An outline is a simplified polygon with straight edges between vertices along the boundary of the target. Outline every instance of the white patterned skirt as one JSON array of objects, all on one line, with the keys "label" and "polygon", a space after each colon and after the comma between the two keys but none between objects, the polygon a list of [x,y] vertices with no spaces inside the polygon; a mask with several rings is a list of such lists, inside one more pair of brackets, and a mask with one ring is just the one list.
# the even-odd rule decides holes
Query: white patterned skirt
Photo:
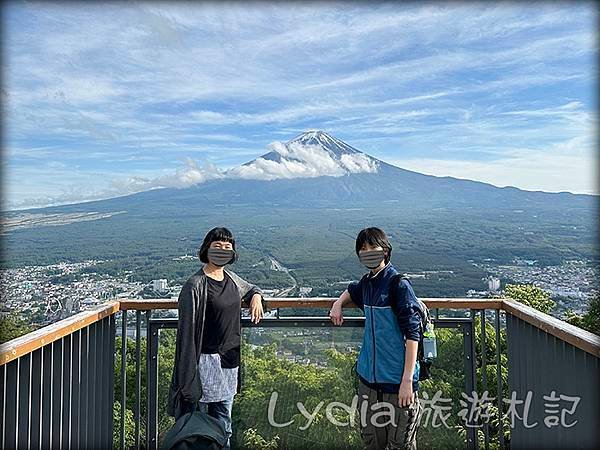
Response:
[{"label": "white patterned skirt", "polygon": [[239,367],[231,368],[222,368],[220,355],[218,353],[212,354],[207,354],[201,353],[199,360],[198,367],[203,393],[200,402],[217,402],[230,399],[234,396],[237,390],[238,376],[238,371]]}]

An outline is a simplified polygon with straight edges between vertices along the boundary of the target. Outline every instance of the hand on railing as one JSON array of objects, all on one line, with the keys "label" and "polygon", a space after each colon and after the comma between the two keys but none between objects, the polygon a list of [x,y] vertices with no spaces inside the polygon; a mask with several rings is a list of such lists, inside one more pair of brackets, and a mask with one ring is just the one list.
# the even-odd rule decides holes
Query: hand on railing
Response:
[{"label": "hand on railing", "polygon": [[329,316],[331,320],[334,325],[341,326],[343,322],[343,318],[342,307],[341,299],[337,299],[333,304],[331,309],[329,313]]},{"label": "hand on railing", "polygon": [[261,320],[264,314],[262,303],[262,299],[260,294],[254,294],[251,300],[249,310],[252,322],[256,324]]}]

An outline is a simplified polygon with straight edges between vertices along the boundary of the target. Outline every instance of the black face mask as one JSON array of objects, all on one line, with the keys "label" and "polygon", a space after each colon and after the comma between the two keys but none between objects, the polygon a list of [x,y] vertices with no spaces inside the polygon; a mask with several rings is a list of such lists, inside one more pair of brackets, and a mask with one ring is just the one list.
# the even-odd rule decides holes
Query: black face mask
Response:
[{"label": "black face mask", "polygon": [[378,267],[384,259],[385,255],[384,250],[372,250],[368,251],[359,251],[359,259],[361,263],[370,269],[374,269]]},{"label": "black face mask", "polygon": [[207,257],[209,261],[213,264],[217,266],[223,266],[233,261],[234,257],[234,250],[214,248],[209,248],[207,252]]}]

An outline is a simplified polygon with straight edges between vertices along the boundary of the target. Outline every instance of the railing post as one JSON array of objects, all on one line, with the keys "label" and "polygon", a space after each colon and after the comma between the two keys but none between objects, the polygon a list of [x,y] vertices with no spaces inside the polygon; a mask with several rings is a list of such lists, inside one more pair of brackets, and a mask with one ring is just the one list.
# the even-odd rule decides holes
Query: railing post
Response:
[{"label": "railing post", "polygon": [[113,441],[114,431],[114,413],[113,415],[115,396],[114,388],[115,382],[115,375],[114,371],[115,363],[116,337],[116,314],[112,314],[110,317],[109,348],[110,346],[109,357],[108,377],[109,383],[108,389],[109,391],[109,413],[110,415],[109,428],[110,448],[112,449],[114,445]]},{"label": "railing post", "polygon": [[[480,310],[481,344],[481,368],[482,390],[482,394],[488,391],[487,380],[487,364],[486,357],[487,359],[486,336],[486,315],[485,317],[486,309]],[[488,418],[486,418],[483,423],[484,431],[484,446],[485,450],[489,450],[489,427]]]},{"label": "railing post", "polygon": [[150,320],[150,324],[147,330],[147,377],[148,383],[147,387],[148,405],[147,418],[148,416],[147,429],[148,436],[147,439],[147,448],[150,450],[158,448],[157,437],[158,439],[157,420],[157,402],[158,390],[157,386],[158,356],[158,326]]},{"label": "railing post", "polygon": [[140,415],[141,379],[141,311],[137,309],[136,314],[136,381],[135,426],[135,444],[136,450],[140,448]]},{"label": "railing post", "polygon": [[[80,410],[79,425],[78,448],[87,448],[90,446],[88,428],[89,430],[89,393],[92,388],[89,379],[89,374],[90,346],[90,332],[89,327],[85,327],[79,331],[81,331],[80,377],[81,381],[80,388]],[[42,442],[42,448],[48,448],[44,446],[44,442]],[[42,417],[43,424],[45,419]]]},{"label": "railing post", "polygon": [[[475,369],[474,334],[473,309],[470,312],[470,320],[463,324],[464,361],[465,373],[465,390],[467,395],[471,396],[475,390],[476,373]],[[477,431],[473,424],[465,422],[467,441],[467,449],[478,449],[477,435]]]},{"label": "railing post", "polygon": [[[63,342],[62,338],[55,341],[51,344],[53,348],[52,377],[52,382],[50,386],[52,392],[51,411],[51,424],[50,428],[51,432],[51,438],[50,442],[52,447],[61,448],[61,420],[62,416],[61,412],[62,406],[62,394],[61,389],[63,372],[62,371],[62,362]],[[95,405],[92,405],[91,411],[93,412]],[[95,359],[91,361],[95,364]]]},{"label": "railing post", "polygon": [[503,385],[501,365],[500,332],[500,311],[498,308],[495,312],[495,328],[496,350],[496,365],[497,387],[497,402],[499,426],[499,431],[498,429],[499,436],[500,448],[505,449],[503,420]]},{"label": "railing post", "polygon": [[17,402],[18,400],[16,387],[18,382],[19,366],[20,358],[5,364],[4,391],[4,400],[2,444],[2,448],[16,448],[17,444],[17,425],[18,415]]},{"label": "railing post", "polygon": [[120,435],[121,441],[120,445],[123,450],[125,449],[125,428],[126,406],[126,362],[127,340],[127,310],[123,310],[121,317],[122,321],[121,328],[121,418],[121,422],[120,426],[121,430]]},{"label": "railing post", "polygon": [[149,367],[149,360],[148,356],[149,352],[150,334],[150,325],[152,310],[148,310],[145,312],[146,334],[146,410],[145,421],[146,425],[145,430],[145,436],[146,448],[149,448],[149,434],[150,424],[149,420],[150,402],[150,396],[148,390],[148,386],[150,374],[148,369]]},{"label": "railing post", "polygon": [[80,448],[80,415],[81,369],[81,330],[79,330],[73,334],[72,339],[72,361],[73,380],[71,396],[72,404],[70,442],[71,448],[75,449]]},{"label": "railing post", "polygon": [[99,432],[97,424],[100,418],[98,411],[99,404],[98,399],[101,394],[98,390],[99,376],[101,376],[98,372],[98,360],[97,355],[99,354],[98,331],[98,322],[94,322],[90,327],[91,336],[90,341],[90,370],[88,374],[90,378],[90,383],[88,387],[90,390],[89,394],[90,406],[90,419],[88,423],[89,430],[91,434],[91,439],[89,439],[88,444],[91,448],[97,448],[99,443]]},{"label": "railing post", "polygon": [[44,380],[43,377],[43,348],[40,348],[32,352],[31,381],[31,389],[30,410],[31,414],[30,421],[30,428],[28,448],[41,448],[41,428],[42,422],[41,417],[43,405],[42,392]]},{"label": "railing post", "polygon": [[63,371],[63,375],[61,381],[61,399],[62,403],[61,420],[61,448],[70,449],[71,408],[71,399],[72,375],[72,369],[71,365],[72,355],[72,334],[63,337],[63,355],[62,359]]},{"label": "railing post", "polygon": [[20,363],[19,366],[17,386],[13,386],[12,388],[17,390],[17,424],[18,428],[17,435],[17,448],[27,448],[28,444],[29,420],[30,420],[29,407],[28,403],[30,392],[30,372],[31,354],[20,357],[19,359]]},{"label": "railing post", "polygon": [[106,353],[108,349],[107,340],[107,334],[108,334],[106,317],[97,322],[99,330],[98,333],[99,337],[98,341],[99,345],[95,356],[100,364],[97,370],[99,377],[98,383],[95,387],[95,391],[100,395],[97,395],[97,409],[99,416],[96,421],[97,437],[98,447],[107,448],[106,437],[107,432],[106,413],[106,405],[108,401],[108,397],[105,393],[105,389],[107,385],[106,373],[105,371],[107,363],[106,358]]}]

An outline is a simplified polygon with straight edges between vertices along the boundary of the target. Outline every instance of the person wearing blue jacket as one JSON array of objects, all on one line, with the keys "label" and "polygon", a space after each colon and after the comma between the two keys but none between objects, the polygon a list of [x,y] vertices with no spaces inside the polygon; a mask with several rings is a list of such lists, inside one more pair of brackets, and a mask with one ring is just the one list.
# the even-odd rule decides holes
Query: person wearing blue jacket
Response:
[{"label": "person wearing blue jacket", "polygon": [[[362,264],[370,270],[358,281],[351,282],[348,287],[333,304],[329,315],[334,325],[341,325],[343,321],[342,307],[353,303],[364,311],[365,319],[364,336],[356,367],[359,377],[359,404],[367,403],[366,408],[362,406],[358,409],[361,417],[361,436],[367,450],[416,449],[416,435],[422,409],[418,396],[419,365],[417,359],[417,351],[420,334],[420,317],[416,306],[416,296],[409,282],[400,278],[393,286],[391,281],[398,272],[391,263],[392,247],[384,231],[373,226],[360,231],[356,240],[356,252]],[[394,309],[390,303],[391,297],[397,301]],[[391,289],[396,289],[396,296],[390,296]]]}]

